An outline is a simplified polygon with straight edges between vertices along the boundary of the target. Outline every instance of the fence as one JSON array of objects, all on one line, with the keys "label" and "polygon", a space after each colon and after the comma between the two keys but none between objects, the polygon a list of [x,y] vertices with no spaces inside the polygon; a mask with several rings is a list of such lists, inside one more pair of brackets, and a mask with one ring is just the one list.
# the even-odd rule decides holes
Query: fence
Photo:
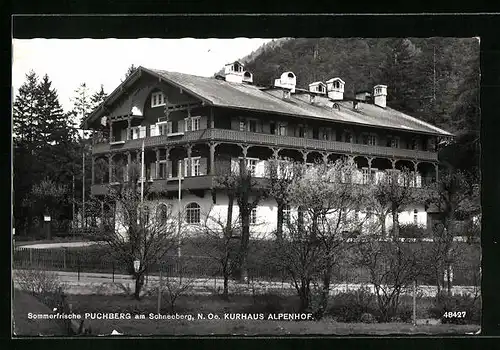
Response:
[{"label": "fence", "polygon": [[[93,273],[110,274],[104,276],[114,280],[115,275],[123,274],[128,275],[130,272],[124,264],[114,260],[104,247],[90,249],[82,248],[34,249],[20,247],[15,250],[13,256],[13,268],[18,269],[41,267],[48,270],[82,273]],[[160,264],[151,266],[147,271],[148,275],[158,275],[161,269],[163,276],[177,276],[181,274],[187,277],[204,278],[222,277],[220,265],[212,258],[205,256],[185,255],[181,257],[167,255]],[[248,270],[250,279],[277,282],[282,282],[288,280],[286,271],[271,263],[257,259],[250,259]],[[332,283],[339,284],[362,284],[371,282],[369,271],[363,268],[346,265],[337,266],[331,275]],[[452,266],[452,285],[457,286],[474,286],[479,284],[480,278],[479,264],[458,265]],[[419,283],[429,285],[437,285],[437,276],[428,276],[421,279]],[[445,277],[443,273],[440,282],[444,286]]]}]

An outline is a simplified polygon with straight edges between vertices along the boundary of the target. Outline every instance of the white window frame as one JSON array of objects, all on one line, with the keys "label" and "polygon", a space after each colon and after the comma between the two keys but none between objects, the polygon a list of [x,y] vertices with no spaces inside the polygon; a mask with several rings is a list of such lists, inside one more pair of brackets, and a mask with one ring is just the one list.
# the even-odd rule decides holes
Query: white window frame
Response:
[{"label": "white window frame", "polygon": [[191,176],[200,176],[201,158],[202,157],[196,157],[194,158],[190,158],[192,159],[191,166],[192,167],[191,172],[192,173]]},{"label": "white window frame", "polygon": [[162,106],[166,105],[165,104],[165,97],[163,93],[164,92],[158,91],[157,92],[153,92],[151,95],[151,106],[152,108]]},{"label": "white window frame", "polygon": [[192,116],[194,117],[190,117],[184,118],[184,131],[186,132],[191,131],[195,131],[200,130],[200,124],[201,116]]},{"label": "white window frame", "polygon": [[256,225],[257,223],[257,209],[256,207],[252,209],[250,213],[249,220],[250,225]]},{"label": "white window frame", "polygon": [[283,213],[282,211],[283,217],[283,224],[290,222],[291,216],[291,207],[288,205],[284,205],[283,208]]},{"label": "white window frame", "polygon": [[251,176],[255,177],[256,176],[256,172],[257,164],[258,163],[260,159],[256,158],[246,158],[246,167],[247,171],[249,170],[251,174]]},{"label": "white window frame", "polygon": [[[191,202],[186,205],[185,209],[186,211],[185,220],[187,224],[196,225],[200,224],[201,222],[201,207],[198,203],[194,202]],[[191,204],[195,204],[198,206],[195,208],[188,208]],[[199,219],[193,221],[192,219]]]},{"label": "white window frame", "polygon": [[158,129],[158,135],[167,135],[172,133],[172,121],[163,121],[165,122],[160,122],[156,123]]},{"label": "white window frame", "polygon": [[398,136],[390,136],[390,147],[393,148],[399,148],[400,144],[400,140]]},{"label": "white window frame", "polygon": [[413,212],[413,223],[414,225],[418,225],[418,211],[416,208]]},{"label": "white window frame", "polygon": [[286,136],[287,134],[287,123],[280,122],[279,124],[278,122],[278,132],[277,132],[279,136]]}]

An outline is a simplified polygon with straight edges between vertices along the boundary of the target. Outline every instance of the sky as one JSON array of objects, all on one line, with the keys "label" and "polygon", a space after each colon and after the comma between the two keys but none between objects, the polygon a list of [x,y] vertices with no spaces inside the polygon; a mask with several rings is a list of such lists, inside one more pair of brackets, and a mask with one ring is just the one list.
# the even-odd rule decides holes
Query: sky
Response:
[{"label": "sky", "polygon": [[211,76],[227,63],[242,58],[272,39],[245,38],[225,39],[196,39],[192,38],[174,39],[146,39],[45,39],[13,40],[13,62],[12,71],[13,97],[17,95],[19,87],[24,83],[26,74],[32,69],[41,77],[47,73],[53,86],[58,91],[59,100],[65,111],[70,110],[73,105],[71,101],[75,91],[84,81],[92,92],[99,90],[102,83],[106,93],[110,93],[119,85],[130,65],[141,66],[202,76]]}]

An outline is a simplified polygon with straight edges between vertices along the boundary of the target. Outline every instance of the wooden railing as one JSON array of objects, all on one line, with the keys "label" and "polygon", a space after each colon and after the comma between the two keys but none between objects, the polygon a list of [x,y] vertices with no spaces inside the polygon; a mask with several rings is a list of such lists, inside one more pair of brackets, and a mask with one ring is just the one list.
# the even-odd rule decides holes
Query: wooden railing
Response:
[{"label": "wooden railing", "polygon": [[303,149],[330,152],[337,152],[342,154],[363,155],[375,157],[400,158],[424,161],[438,161],[437,152],[405,149],[332,141],[267,134],[224,129],[206,129],[194,131],[186,132],[182,135],[163,135],[125,141],[123,144],[113,145],[109,143],[98,143],[93,146],[93,154],[106,153],[115,150],[128,150],[140,148],[144,139],[145,147],[172,146],[194,142],[209,141],[231,142],[252,145],[258,145],[282,148]]}]

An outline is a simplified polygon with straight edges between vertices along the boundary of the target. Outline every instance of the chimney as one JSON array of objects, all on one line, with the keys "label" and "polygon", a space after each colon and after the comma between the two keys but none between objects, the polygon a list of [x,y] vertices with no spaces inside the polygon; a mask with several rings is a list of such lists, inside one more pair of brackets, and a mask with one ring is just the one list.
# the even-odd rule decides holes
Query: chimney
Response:
[{"label": "chimney", "polygon": [[243,83],[242,82],[244,78],[244,66],[241,62],[237,61],[225,65],[225,70],[224,74],[225,76],[225,80],[229,82],[239,83]]},{"label": "chimney", "polygon": [[344,88],[345,82],[341,79],[337,77],[329,80],[326,83],[328,97],[333,100],[343,100]]},{"label": "chimney", "polygon": [[381,107],[385,108],[386,106],[387,86],[385,85],[377,85],[374,87],[374,91],[373,95],[374,99],[374,104]]},{"label": "chimney", "polygon": [[358,101],[367,102],[371,100],[372,96],[371,92],[369,91],[357,91],[355,95],[355,99]]},{"label": "chimney", "polygon": [[242,79],[243,82],[251,84],[252,82],[253,84],[253,74],[248,71],[244,71]]},{"label": "chimney", "polygon": [[291,93],[295,93],[296,79],[296,75],[292,72],[284,72],[279,79],[275,79],[274,87],[281,87],[290,90]]}]

